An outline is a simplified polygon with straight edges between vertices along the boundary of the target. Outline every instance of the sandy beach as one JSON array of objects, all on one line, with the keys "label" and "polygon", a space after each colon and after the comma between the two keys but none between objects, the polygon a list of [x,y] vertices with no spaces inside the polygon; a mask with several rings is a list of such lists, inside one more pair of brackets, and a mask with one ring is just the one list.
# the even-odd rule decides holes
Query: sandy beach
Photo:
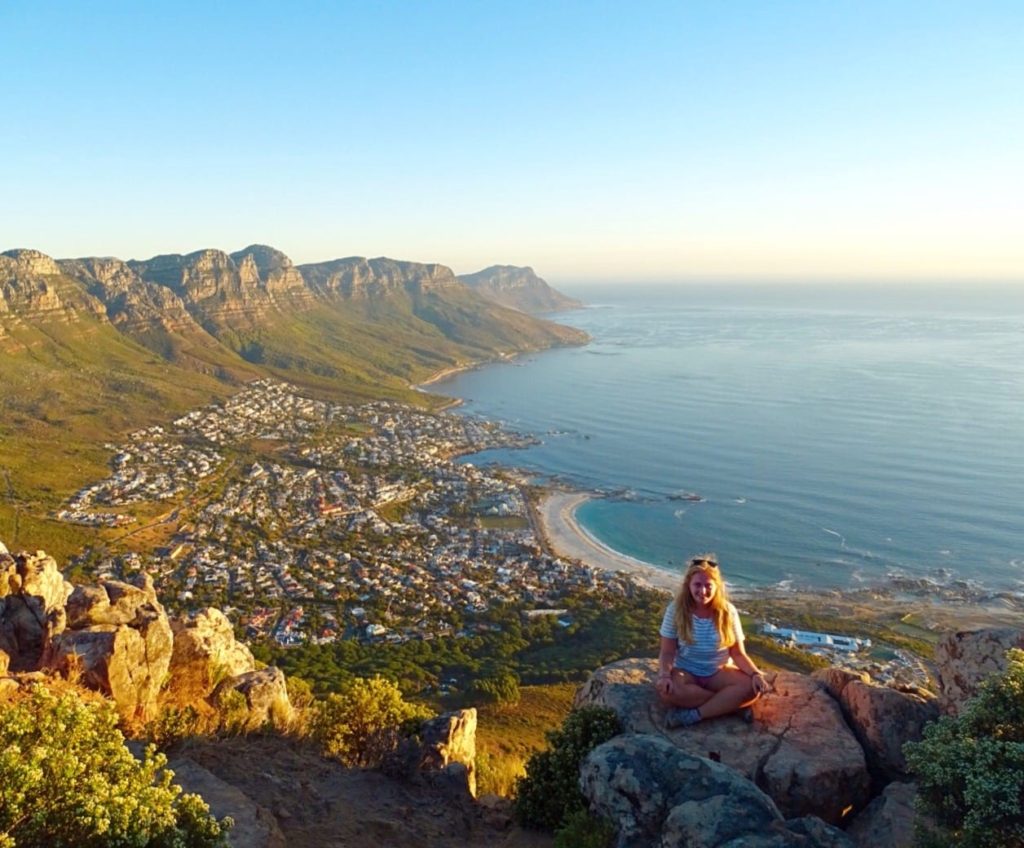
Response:
[{"label": "sandy beach", "polygon": [[[889,597],[879,589],[779,591],[764,587],[746,590],[730,586],[730,596],[737,601],[755,598],[776,604],[781,609],[791,606],[796,609],[827,602],[831,613],[851,620],[893,616],[915,615],[922,631],[944,631],[985,627],[1020,626],[1021,612],[1018,605],[1004,601],[981,603],[952,599],[941,600],[924,595],[917,597]],[[596,495],[587,492],[556,490],[544,496],[536,505],[536,515],[551,552],[566,559],[578,559],[595,568],[631,574],[641,582],[657,590],[674,593],[678,587],[681,576],[624,555],[602,544],[586,532],[575,518],[575,510]]]},{"label": "sandy beach", "polygon": [[674,593],[679,584],[680,576],[652,566],[624,555],[600,543],[585,531],[575,519],[575,510],[594,496],[584,492],[554,491],[543,498],[537,506],[537,513],[543,533],[552,552],[566,559],[578,559],[595,568],[618,572],[628,572],[650,587]]}]

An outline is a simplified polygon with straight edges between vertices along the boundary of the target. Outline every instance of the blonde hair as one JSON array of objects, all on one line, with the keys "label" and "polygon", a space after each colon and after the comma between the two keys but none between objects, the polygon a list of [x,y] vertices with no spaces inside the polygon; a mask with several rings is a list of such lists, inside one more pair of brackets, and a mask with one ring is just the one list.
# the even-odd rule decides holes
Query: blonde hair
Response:
[{"label": "blonde hair", "polygon": [[710,602],[712,615],[719,637],[719,648],[731,647],[737,641],[731,609],[725,585],[714,554],[695,556],[691,561],[675,598],[675,623],[679,640],[686,644],[692,644],[693,638],[692,615],[698,606],[690,591],[690,582],[697,573],[704,573],[716,587]]}]

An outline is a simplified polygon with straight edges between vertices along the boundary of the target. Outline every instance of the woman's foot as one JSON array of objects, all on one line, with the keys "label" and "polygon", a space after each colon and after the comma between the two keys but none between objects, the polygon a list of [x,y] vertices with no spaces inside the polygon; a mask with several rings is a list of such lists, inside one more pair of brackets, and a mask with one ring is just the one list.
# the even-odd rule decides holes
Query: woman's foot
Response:
[{"label": "woman's foot", "polygon": [[675,708],[667,712],[665,718],[665,727],[668,729],[674,729],[680,727],[690,726],[701,721],[702,717],[698,709],[694,708]]}]

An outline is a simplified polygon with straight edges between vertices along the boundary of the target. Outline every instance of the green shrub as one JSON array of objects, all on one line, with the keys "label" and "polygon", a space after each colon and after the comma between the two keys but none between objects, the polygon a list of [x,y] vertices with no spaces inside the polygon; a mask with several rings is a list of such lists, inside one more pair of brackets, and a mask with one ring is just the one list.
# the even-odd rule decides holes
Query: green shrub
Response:
[{"label": "green shrub", "polygon": [[181,740],[198,735],[204,731],[204,723],[195,708],[191,706],[179,708],[171,706],[164,708],[156,718],[146,723],[143,729],[143,737],[154,745],[161,751],[165,751]]},{"label": "green shrub", "polygon": [[0,847],[45,846],[52,848],[202,848],[225,845],[230,820],[216,821],[198,795],[181,795],[181,789],[171,784],[172,773],[165,769],[166,758],[149,747],[139,762],[124,745],[113,704],[84,702],[72,691],[59,696],[37,686],[26,700],[6,704],[0,712]]},{"label": "green shrub", "polygon": [[1024,845],[1024,651],[1014,649],[1007,654],[1009,665],[1005,673],[988,679],[958,717],[944,717],[925,728],[922,741],[904,745],[908,764],[917,777],[919,804],[941,826],[942,832],[921,837],[934,845],[944,844],[976,848]]},{"label": "green shrub", "polygon": [[611,848],[617,835],[616,827],[608,819],[594,817],[586,809],[578,809],[569,815],[565,823],[555,834],[554,848]]},{"label": "green shrub", "polygon": [[405,701],[397,685],[382,677],[376,676],[368,679],[356,678],[342,684],[341,690],[315,705],[312,723],[312,734],[320,743],[326,756],[332,757],[349,766],[378,766],[385,754],[395,749],[399,740],[410,724],[417,724],[431,715],[425,708]]},{"label": "green shrub", "polygon": [[582,761],[591,750],[621,732],[621,726],[615,711],[599,707],[585,707],[569,714],[561,728],[548,734],[549,748],[533,755],[527,763],[525,776],[517,784],[516,811],[517,819],[525,826],[554,831],[566,824],[573,813],[585,809],[585,801],[579,789],[579,770]]}]

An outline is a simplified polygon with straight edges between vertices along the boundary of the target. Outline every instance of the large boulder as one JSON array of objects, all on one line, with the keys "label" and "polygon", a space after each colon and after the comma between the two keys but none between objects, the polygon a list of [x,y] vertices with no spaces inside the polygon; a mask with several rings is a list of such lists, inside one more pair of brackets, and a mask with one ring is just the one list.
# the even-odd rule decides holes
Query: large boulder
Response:
[{"label": "large boulder", "polygon": [[840,699],[843,712],[865,752],[869,767],[882,783],[906,778],[909,772],[902,745],[908,741],[920,741],[924,726],[938,718],[939,712],[936,701],[886,687],[854,680],[843,689]]},{"label": "large boulder", "polygon": [[93,626],[131,624],[138,616],[141,610],[149,609],[164,612],[158,599],[151,576],[147,574],[139,574],[131,583],[109,579],[103,581],[97,586],[76,586],[67,601],[68,628],[81,629]]},{"label": "large boulder", "polygon": [[664,729],[664,709],[654,693],[657,660],[631,659],[605,666],[594,673],[576,695],[576,706],[591,705],[610,707],[617,713],[626,732],[660,736],[684,752],[716,760],[738,771],[770,796],[787,817],[814,815],[834,824],[867,802],[870,783],[864,752],[842,716],[838,703],[831,697],[822,683],[800,674],[784,672],[769,675],[773,691],[753,704],[754,722],[749,725],[733,715],[670,731]]},{"label": "large boulder", "polygon": [[1006,653],[1011,648],[1024,648],[1024,629],[1006,628],[950,633],[937,645],[935,654],[940,692],[939,697],[939,707],[945,714],[958,715],[966,702],[976,695],[982,681],[995,674],[1005,671],[1007,667]]},{"label": "large boulder", "polygon": [[452,763],[463,765],[465,771],[466,787],[471,796],[476,796],[476,754],[475,737],[477,725],[477,712],[474,707],[442,714],[425,722],[421,731],[422,754],[420,764],[420,770],[437,771],[448,769]]},{"label": "large boulder", "polygon": [[31,671],[39,668],[52,638],[64,630],[66,623],[65,603],[72,591],[72,585],[65,581],[54,560],[41,550],[33,554],[21,553],[13,557],[6,553],[0,554],[0,649],[8,655],[10,668],[14,671]]},{"label": "large boulder", "polygon": [[847,834],[859,848],[912,848],[915,843],[915,825],[918,815],[915,806],[916,791],[913,784],[904,782],[893,782],[861,812],[856,816],[847,829]]},{"label": "large boulder", "polygon": [[593,749],[581,766],[580,787],[592,811],[612,821],[618,829],[617,848],[644,848],[655,845],[665,848],[731,848],[767,846],[804,846],[818,848],[849,848],[852,844],[841,832],[821,822],[796,821],[792,830],[771,798],[737,772],[710,759],[686,753],[666,739],[651,734],[621,735]]},{"label": "large boulder", "polygon": [[139,610],[131,624],[107,624],[66,631],[54,638],[48,662],[50,666],[68,677],[80,679],[83,684],[111,696],[120,714],[129,721],[147,721],[158,713],[158,697],[170,664],[172,645],[172,635],[168,621],[162,610]]},{"label": "large boulder", "polygon": [[[252,731],[269,724],[279,730],[286,730],[293,724],[295,715],[288,695],[285,674],[279,669],[272,666],[258,671],[250,671],[224,681],[214,690],[212,701],[225,712],[225,720],[237,730]],[[236,704],[240,707],[244,706],[244,711],[237,715],[232,715],[231,693],[236,693]]]},{"label": "large boulder", "polygon": [[180,706],[193,705],[209,697],[220,683],[255,670],[255,661],[248,647],[236,641],[232,626],[223,613],[213,607],[191,617],[172,622],[174,641],[170,667],[171,682],[168,695],[170,701]]}]

